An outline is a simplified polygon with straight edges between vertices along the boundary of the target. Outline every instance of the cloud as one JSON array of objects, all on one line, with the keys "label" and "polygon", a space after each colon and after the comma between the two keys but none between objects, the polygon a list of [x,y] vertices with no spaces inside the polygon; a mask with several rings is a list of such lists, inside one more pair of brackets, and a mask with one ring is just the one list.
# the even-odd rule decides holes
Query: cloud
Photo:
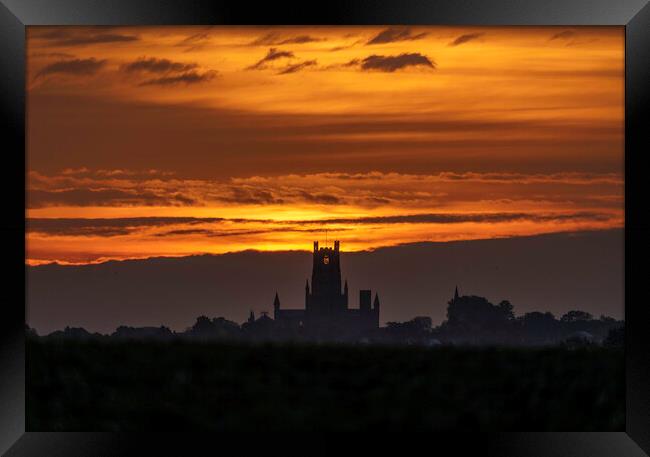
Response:
[{"label": "cloud", "polygon": [[240,187],[230,187],[230,195],[216,195],[214,198],[218,201],[241,204],[255,204],[259,205],[276,204],[281,204],[286,202],[281,198],[277,198],[271,189],[263,188],[256,188],[252,186],[245,186]]},{"label": "cloud", "polygon": [[[423,66],[433,69],[437,68],[435,62],[430,59],[426,56],[419,53],[405,53],[395,56],[372,55],[365,58],[361,61],[360,67],[362,70],[373,71],[392,72],[412,66]],[[347,64],[356,63],[354,60]]]},{"label": "cloud", "polygon": [[310,61],[305,61],[295,64],[289,65],[277,73],[277,74],[281,75],[293,73],[297,72],[307,67],[318,65],[316,60],[308,60]]},{"label": "cloud", "polygon": [[415,34],[412,33],[411,29],[399,27],[391,27],[382,31],[368,41],[366,45],[384,44],[389,43],[403,41],[409,41],[421,39],[427,35],[426,32]]},{"label": "cloud", "polygon": [[55,206],[190,206],[196,203],[193,199],[178,193],[160,195],[151,191],[135,189],[131,190],[115,189],[95,189],[80,188],[75,189],[50,191],[46,190],[29,190],[27,198],[29,208],[39,208]]},{"label": "cloud", "polygon": [[186,72],[198,68],[198,63],[189,63],[175,62],[164,58],[160,59],[153,57],[149,58],[141,57],[136,60],[127,64],[122,65],[121,68],[124,72],[130,73],[139,72],[160,73],[177,72]]},{"label": "cloud", "polygon": [[490,206],[512,211],[513,208],[546,207],[552,202],[554,207],[615,209],[622,208],[623,180],[621,174],[603,173],[558,173],[550,174],[451,172],[440,172],[432,175],[375,172],[365,173],[318,173],[302,175],[255,176],[223,180],[203,179],[183,179],[158,170],[92,170],[79,168],[62,170],[58,175],[48,176],[32,171],[28,176],[28,208],[52,206],[174,206],[275,205],[346,205],[368,208],[383,206],[423,211],[444,206],[450,208],[457,204],[473,203],[480,207]]},{"label": "cloud", "polygon": [[277,44],[303,44],[312,42],[316,42],[323,41],[324,39],[312,37],[308,35],[300,35],[295,37],[286,39]]},{"label": "cloud", "polygon": [[323,67],[323,70],[333,70],[349,68],[354,67],[359,67],[361,63],[361,59],[359,58],[355,58],[347,62],[331,64]]},{"label": "cloud", "polygon": [[[156,177],[160,179],[174,175],[174,172],[158,170],[156,169],[138,170],[116,169],[99,169],[92,172],[98,176],[123,177],[135,178],[140,177],[149,178]],[[89,173],[91,171],[86,168],[81,168],[81,172]]]},{"label": "cloud", "polygon": [[537,184],[570,185],[591,185],[598,184],[623,185],[622,177],[618,174],[614,173],[594,173],[564,172],[548,174],[530,174],[510,172],[486,172],[482,173],[470,172],[459,173],[455,172],[442,172],[437,175],[441,180],[458,181],[469,181],[477,183],[526,184],[524,185]]},{"label": "cloud", "polygon": [[280,35],[276,32],[270,32],[256,39],[249,43],[249,45],[254,46],[260,46],[265,45],[263,46],[278,44]]},{"label": "cloud", "polygon": [[[145,232],[155,237],[190,236],[221,237],[283,232],[322,232],[321,227],[311,228],[302,226],[289,221],[276,221],[263,219],[172,217],[137,217],[133,218],[28,218],[27,223],[27,232],[48,236],[60,236],[107,237],[122,236]],[[257,228],[231,228],[234,224],[254,224]],[[344,228],[337,228],[336,232],[341,232],[349,230]]]},{"label": "cloud", "polygon": [[283,58],[295,58],[293,52],[289,51],[283,51],[276,48],[270,48],[266,55],[260,60],[254,64],[246,68],[248,70],[255,70],[264,68],[266,63],[277,60]]},{"label": "cloud", "polygon": [[190,52],[194,51],[199,50],[205,47],[206,43],[211,37],[210,32],[216,26],[210,26],[202,31],[193,34],[188,36],[177,43],[173,46],[181,47],[185,47],[184,52]]},{"label": "cloud", "polygon": [[338,204],[342,203],[343,200],[335,195],[323,193],[312,193],[305,191],[300,191],[299,196],[308,202],[314,203],[331,205]]},{"label": "cloud", "polygon": [[333,47],[328,50],[330,52],[335,52],[351,48],[359,44],[365,43],[362,41],[364,40],[358,40],[346,45],[342,45]]},{"label": "cloud", "polygon": [[[274,227],[262,229],[229,229],[225,230],[203,229],[179,229],[160,232],[152,236],[159,237],[188,236],[221,237],[235,237],[253,235],[269,234],[274,233],[322,233],[323,228],[303,228],[292,226],[287,226],[283,227]],[[351,229],[343,228],[338,228],[332,231],[336,233],[349,231]],[[256,221],[245,221],[248,222],[258,222]],[[272,221],[266,221],[268,224]],[[228,223],[231,221],[223,221]]]},{"label": "cloud", "polygon": [[76,59],[59,61],[45,66],[36,74],[35,79],[54,74],[61,74],[85,76],[93,75],[106,65],[107,60],[103,59],[99,60],[92,58],[86,59]]},{"label": "cloud", "polygon": [[57,43],[58,45],[65,46],[70,46],[92,44],[111,43],[126,42],[130,42],[137,41],[139,37],[127,35],[109,34],[104,34],[102,35],[98,35],[86,37],[80,37],[63,40]]},{"label": "cloud", "polygon": [[[80,167],[76,168],[65,168],[60,172],[60,176],[80,178],[81,177],[95,177],[104,178],[108,177],[117,178],[123,178],[127,177],[131,179],[164,179],[174,175],[174,172],[160,170],[151,168],[152,169],[94,169],[92,170],[87,167]],[[47,178],[35,172],[30,172],[30,179],[34,179],[36,183],[40,179]]]},{"label": "cloud", "polygon": [[99,236],[106,237],[126,235],[138,230],[149,227],[163,227],[171,225],[193,225],[199,222],[204,223],[217,223],[224,220],[220,218],[206,218],[200,219],[188,217],[141,217],[137,218],[28,218],[26,227],[29,232],[45,234],[51,236]]},{"label": "cloud", "polygon": [[314,224],[402,224],[406,223],[415,224],[437,224],[478,223],[493,223],[526,220],[537,222],[581,220],[606,221],[612,218],[611,214],[591,212],[559,213],[542,213],[507,212],[503,213],[436,213],[386,216],[350,218],[339,218],[323,219],[316,221],[292,221],[299,224],[307,223]]},{"label": "cloud", "polygon": [[176,62],[165,58],[145,57],[141,57],[134,61],[121,66],[122,71],[129,74],[138,73],[145,73],[158,74],[162,76],[140,82],[139,86],[167,86],[179,84],[195,84],[209,81],[215,78],[219,74],[214,70],[210,70],[202,72],[198,71],[199,65],[194,62]]},{"label": "cloud", "polygon": [[286,38],[276,32],[271,32],[252,41],[249,45],[254,46],[260,46],[294,44],[303,44],[307,43],[324,41],[324,38],[318,38],[307,35],[300,35]]},{"label": "cloud", "polygon": [[357,58],[355,58],[346,63],[340,65],[343,67],[348,67],[360,65],[361,61],[361,59]]},{"label": "cloud", "polygon": [[92,171],[86,167],[80,167],[78,168],[67,168],[62,171],[61,174],[66,175],[79,175],[88,174]]},{"label": "cloud", "polygon": [[447,45],[452,46],[456,46],[464,44],[471,41],[476,40],[484,35],[483,33],[472,33],[468,34],[464,34],[459,36]]},{"label": "cloud", "polygon": [[583,45],[599,41],[599,39],[592,36],[591,39],[589,34],[585,35],[577,32],[573,30],[564,30],[556,33],[552,35],[549,39],[549,41],[562,41],[567,47],[579,45]]},{"label": "cloud", "polygon": [[215,78],[219,74],[214,70],[210,70],[202,73],[191,71],[175,75],[165,76],[147,80],[139,84],[141,86],[153,86],[151,85],[167,86],[179,84],[187,84],[185,85],[207,82]]},{"label": "cloud", "polygon": [[568,40],[573,38],[577,35],[575,31],[569,30],[565,30],[556,33],[549,38],[550,41],[555,40]]},{"label": "cloud", "polygon": [[176,229],[178,230],[173,230],[157,233],[153,236],[160,237],[180,236],[195,235],[212,236],[214,232],[213,230],[205,229]]},{"label": "cloud", "polygon": [[31,54],[30,53],[30,57],[33,58],[41,57],[46,58],[53,58],[70,59],[74,59],[76,56],[72,54],[59,52],[39,52]]},{"label": "cloud", "polygon": [[91,31],[86,31],[75,33],[69,30],[61,29],[56,29],[36,36],[39,38],[48,40],[52,44],[58,46],[80,46],[92,44],[104,44],[111,43],[132,42],[140,40],[137,36],[106,32],[100,33],[94,33]]},{"label": "cloud", "polygon": [[400,214],[387,216],[349,217],[309,220],[281,220],[234,218],[157,217],[115,218],[28,218],[27,223],[28,233],[36,233],[47,236],[88,236],[107,237],[122,236],[145,232],[154,237],[189,236],[222,237],[269,233],[303,232],[322,232],[322,226],[329,225],[336,231],[350,231],[354,228],[339,226],[418,224],[461,224],[468,223],[489,224],[528,221],[537,223],[582,221],[603,222],[613,219],[611,214],[596,212],[579,211],[565,213],[549,212],[448,213]]},{"label": "cloud", "polygon": [[189,236],[220,237],[233,237],[251,235],[255,235],[278,232],[288,232],[295,231],[290,228],[273,228],[269,229],[247,230],[236,229],[232,230],[195,229],[180,229],[157,233],[153,236],[158,237]]}]

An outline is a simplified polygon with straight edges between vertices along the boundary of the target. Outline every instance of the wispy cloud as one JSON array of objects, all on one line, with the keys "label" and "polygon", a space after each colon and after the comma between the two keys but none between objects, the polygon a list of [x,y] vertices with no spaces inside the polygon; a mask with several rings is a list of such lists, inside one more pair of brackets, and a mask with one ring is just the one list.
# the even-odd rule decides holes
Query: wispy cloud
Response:
[{"label": "wispy cloud", "polygon": [[550,40],[568,40],[572,39],[576,37],[576,32],[572,30],[563,30],[552,35],[549,39]]},{"label": "wispy cloud", "polygon": [[304,61],[299,63],[286,66],[285,68],[278,72],[278,74],[282,75],[286,74],[295,73],[304,69],[305,68],[314,66],[318,65],[316,60],[310,60],[308,61]]},{"label": "wispy cloud", "polygon": [[167,86],[181,84],[187,84],[185,85],[207,82],[212,80],[219,74],[215,70],[212,70],[201,73],[195,71],[191,71],[179,74],[164,76],[147,80],[140,83],[139,86]]},{"label": "wispy cloud", "polygon": [[470,33],[468,34],[464,34],[459,36],[449,43],[449,46],[458,46],[467,43],[471,41],[474,41],[484,36],[484,33]]},{"label": "wispy cloud", "polygon": [[109,30],[102,32],[96,30],[84,31],[74,31],[64,28],[57,28],[34,36],[39,39],[46,40],[51,45],[67,47],[90,45],[124,43],[133,42],[139,40],[138,36],[112,32]]},{"label": "wispy cloud", "polygon": [[217,26],[210,26],[196,33],[189,35],[174,45],[176,46],[185,48],[183,52],[190,52],[199,50],[203,49],[210,40],[211,36],[211,31]]},{"label": "wispy cloud", "polygon": [[42,77],[55,74],[78,75],[84,76],[93,75],[106,65],[107,61],[105,58],[100,60],[93,58],[89,58],[87,59],[75,59],[59,61],[45,66],[37,73],[34,79],[42,78]]},{"label": "wispy cloud", "polygon": [[270,32],[250,42],[249,45],[254,46],[284,45],[289,44],[303,44],[324,41],[324,38],[320,38],[305,34],[287,37],[287,36],[277,32]]},{"label": "wispy cloud", "polygon": [[181,84],[187,85],[201,83],[209,81],[218,76],[218,72],[214,70],[199,71],[200,65],[195,62],[179,62],[164,58],[148,57],[140,57],[134,61],[124,64],[120,67],[123,73],[136,75],[145,74],[154,74],[160,76],[139,82],[139,86],[169,86]]},{"label": "wispy cloud", "polygon": [[256,70],[263,69],[268,62],[277,61],[275,60],[286,58],[290,59],[295,57],[292,51],[283,51],[276,48],[270,48],[266,55],[261,59],[254,64],[246,68],[248,70]]},{"label": "wispy cloud", "polygon": [[81,189],[59,190],[55,191],[37,190],[29,191],[29,208],[39,208],[51,206],[191,206],[198,203],[192,199],[177,192],[169,195],[161,194],[152,191],[136,189],[131,190],[115,189]]},{"label": "wispy cloud", "polygon": [[198,64],[194,62],[185,63],[172,61],[164,58],[146,57],[142,57],[134,61],[121,66],[122,71],[127,73],[142,72],[157,73],[180,72],[184,72],[198,68]]},{"label": "wispy cloud", "polygon": [[428,35],[426,32],[414,34],[410,28],[400,27],[390,27],[380,32],[368,41],[366,45],[386,44],[389,43],[403,41],[411,41],[421,39]]},{"label": "wispy cloud", "polygon": [[34,52],[36,53],[32,53],[28,56],[31,58],[51,58],[70,59],[74,59],[76,56],[72,54],[61,52]]}]

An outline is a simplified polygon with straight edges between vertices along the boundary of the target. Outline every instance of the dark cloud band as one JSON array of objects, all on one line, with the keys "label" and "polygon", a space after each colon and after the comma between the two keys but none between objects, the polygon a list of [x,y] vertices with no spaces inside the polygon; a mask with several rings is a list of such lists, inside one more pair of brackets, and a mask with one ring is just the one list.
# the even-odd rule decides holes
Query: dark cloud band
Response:
[{"label": "dark cloud band", "polygon": [[45,190],[29,190],[27,199],[28,207],[32,209],[56,206],[158,206],[190,206],[196,204],[194,200],[179,193],[168,193],[159,195],[151,191],[143,190],[99,189],[79,188],[53,191]]},{"label": "dark cloud band", "polygon": [[[416,224],[503,223],[509,222],[528,221],[540,223],[554,221],[558,222],[581,221],[590,221],[601,222],[610,220],[612,215],[605,213],[583,211],[571,213],[437,213],[348,218],[336,218],[313,220],[278,220],[235,218],[153,217],[101,219],[63,218],[52,219],[42,218],[28,218],[27,223],[28,232],[43,234],[49,236],[95,236],[106,237],[130,234],[148,228],[158,228],[172,225],[181,227],[152,235],[158,237],[197,235],[210,236],[230,236],[273,232],[322,231],[322,228],[313,228],[313,226],[338,225],[371,225]],[[270,227],[260,229],[218,230],[202,227],[193,228],[191,226],[222,223],[257,224],[267,225]],[[347,228],[335,227],[334,230],[348,230]]]}]

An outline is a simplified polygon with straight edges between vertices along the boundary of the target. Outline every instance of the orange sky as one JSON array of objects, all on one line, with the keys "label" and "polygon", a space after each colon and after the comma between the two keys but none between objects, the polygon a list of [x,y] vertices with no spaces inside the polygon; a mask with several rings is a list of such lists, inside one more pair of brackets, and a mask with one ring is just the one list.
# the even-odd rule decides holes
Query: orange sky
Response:
[{"label": "orange sky", "polygon": [[28,27],[28,204],[27,263],[87,263],[110,259],[254,250],[310,249],[312,239],[340,238],[344,250],[360,250],[401,243],[517,236],[552,232],[603,229],[623,226],[624,36],[622,27],[410,27],[116,27]]}]

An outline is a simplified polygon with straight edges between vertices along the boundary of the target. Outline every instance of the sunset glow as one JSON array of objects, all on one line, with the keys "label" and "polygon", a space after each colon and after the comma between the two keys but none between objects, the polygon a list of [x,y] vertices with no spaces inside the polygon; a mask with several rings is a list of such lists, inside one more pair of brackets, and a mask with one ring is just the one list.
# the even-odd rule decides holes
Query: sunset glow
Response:
[{"label": "sunset glow", "polygon": [[624,33],[622,27],[374,27],[28,27],[27,263],[94,263],[108,260],[256,250],[308,250],[315,239],[341,240],[344,251],[358,251],[406,243],[493,238],[623,228],[624,74]]}]

